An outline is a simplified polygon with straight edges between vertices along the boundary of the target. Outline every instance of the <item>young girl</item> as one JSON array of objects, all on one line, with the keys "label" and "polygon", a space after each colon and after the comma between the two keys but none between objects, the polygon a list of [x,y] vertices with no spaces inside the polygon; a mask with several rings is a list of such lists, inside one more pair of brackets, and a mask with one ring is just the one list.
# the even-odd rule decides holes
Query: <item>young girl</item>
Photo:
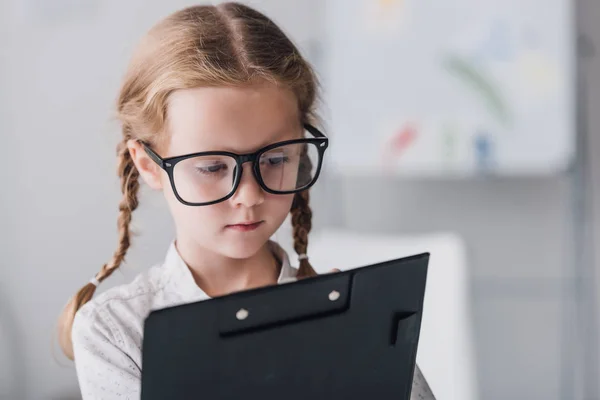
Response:
[{"label": "young girl", "polygon": [[[65,354],[75,361],[77,374],[84,399],[139,398],[140,389],[143,322],[151,310],[205,299],[238,291],[316,275],[307,258],[307,236],[312,227],[308,190],[317,180],[328,140],[313,124],[317,83],[313,71],[292,43],[272,21],[255,10],[236,3],[227,3],[216,6],[196,6],[176,12],[152,28],[140,45],[128,69],[118,100],[118,113],[122,126],[122,140],[118,146],[119,172],[123,196],[118,210],[119,244],[114,256],[71,300],[60,318],[60,341]],[[175,224],[176,234],[163,263],[138,276],[132,283],[107,291],[90,302],[97,286],[120,266],[130,245],[129,226],[133,211],[137,208],[140,177],[152,188],[163,192]],[[292,268],[286,253],[270,238],[284,221],[290,212],[299,267]],[[426,383],[417,370],[412,398],[431,398]]]}]

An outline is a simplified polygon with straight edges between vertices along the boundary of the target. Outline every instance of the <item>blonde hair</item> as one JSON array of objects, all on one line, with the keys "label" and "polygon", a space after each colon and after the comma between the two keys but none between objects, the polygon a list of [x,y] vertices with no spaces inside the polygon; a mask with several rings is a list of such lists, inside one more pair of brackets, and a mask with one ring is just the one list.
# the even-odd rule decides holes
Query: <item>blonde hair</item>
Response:
[{"label": "blonde hair", "polygon": [[[314,122],[316,118],[314,110],[318,85],[314,72],[290,40],[273,21],[256,10],[238,3],[224,3],[216,6],[194,6],[176,12],[155,25],[143,39],[131,61],[123,82],[117,102],[118,117],[122,126],[122,140],[116,149],[119,162],[118,171],[123,195],[119,205],[118,227],[119,241],[116,251],[108,263],[104,264],[95,277],[100,282],[110,276],[122,263],[130,244],[130,224],[133,212],[138,206],[139,174],[128,151],[127,142],[131,139],[137,139],[158,147],[164,139],[163,131],[167,115],[167,101],[170,94],[176,90],[206,86],[242,86],[262,79],[290,89],[295,95],[303,122]],[[89,283],[78,291],[65,307],[59,319],[59,342],[66,356],[73,360],[71,330],[76,312],[93,297],[96,287],[93,283]],[[291,211],[295,252],[306,255],[312,216],[307,190],[295,195]],[[297,276],[301,278],[317,275],[307,259],[301,259]]]}]

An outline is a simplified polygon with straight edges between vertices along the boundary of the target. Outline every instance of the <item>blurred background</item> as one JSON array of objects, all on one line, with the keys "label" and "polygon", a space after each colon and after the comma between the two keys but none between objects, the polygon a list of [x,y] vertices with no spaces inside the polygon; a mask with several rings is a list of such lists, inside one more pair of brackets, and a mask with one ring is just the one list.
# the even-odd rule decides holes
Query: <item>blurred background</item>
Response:
[{"label": "blurred background", "polygon": [[[600,400],[598,327],[600,254],[595,247],[600,218],[600,66],[593,43],[600,43],[600,3],[595,0],[456,0],[451,2],[404,0],[260,0],[246,2],[269,15],[287,32],[316,68],[323,86],[321,113],[331,145],[323,176],[312,197],[315,220],[309,253],[319,269],[348,268],[380,259],[426,251],[432,252],[418,360],[438,399],[537,399]],[[2,238],[0,245],[0,399],[78,399],[79,393],[73,364],[62,357],[54,342],[55,320],[68,298],[95,274],[115,249],[117,206],[120,196],[116,170],[115,148],[120,132],[114,118],[114,106],[121,78],[135,44],[150,26],[171,12],[198,2],[146,0],[0,0],[0,133],[2,140],[0,215]],[[145,190],[133,223],[137,235],[126,264],[100,290],[126,282],[151,265],[162,260],[173,234],[171,220],[160,196]],[[287,225],[275,237],[289,247],[292,240]]]}]

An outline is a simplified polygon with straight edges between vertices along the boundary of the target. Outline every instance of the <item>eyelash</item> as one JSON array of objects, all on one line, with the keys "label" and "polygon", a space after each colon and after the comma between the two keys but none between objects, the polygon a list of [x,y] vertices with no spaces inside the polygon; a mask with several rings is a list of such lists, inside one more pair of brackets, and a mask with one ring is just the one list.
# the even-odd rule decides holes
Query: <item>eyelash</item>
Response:
[{"label": "eyelash", "polygon": [[271,166],[278,165],[281,163],[285,163],[284,164],[289,162],[289,157],[285,156],[281,156],[274,158],[275,159],[279,161],[279,162],[275,164],[271,163],[271,159],[272,160],[274,159],[272,158],[265,160],[269,162]]},{"label": "eyelash", "polygon": [[[204,167],[196,167],[197,172],[203,175],[214,175],[226,171],[228,165],[222,164],[217,164]],[[289,163],[290,160],[288,156],[277,156],[279,157],[268,158],[262,162],[267,162],[270,164],[267,166],[277,166],[283,164]],[[210,170],[216,167],[219,168],[216,170]],[[275,160],[278,162],[274,163],[271,161]]]},{"label": "eyelash", "polygon": [[[224,171],[227,167],[227,165],[223,164],[217,164],[206,167],[197,167],[196,170],[200,173],[206,175],[211,175]],[[220,167],[216,170],[211,171],[210,169],[215,167]]]}]

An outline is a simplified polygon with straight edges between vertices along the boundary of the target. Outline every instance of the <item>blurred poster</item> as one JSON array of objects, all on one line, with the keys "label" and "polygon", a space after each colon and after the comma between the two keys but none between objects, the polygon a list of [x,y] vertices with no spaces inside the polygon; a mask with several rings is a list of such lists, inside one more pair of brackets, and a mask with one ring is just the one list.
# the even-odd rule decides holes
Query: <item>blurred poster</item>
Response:
[{"label": "blurred poster", "polygon": [[452,175],[469,176],[478,174],[519,175],[553,174],[565,170],[573,159],[575,130],[574,89],[574,42],[571,4],[566,0],[533,0],[526,2],[515,0],[456,0],[452,2],[426,2],[414,0],[331,0],[327,2],[328,30],[326,100],[331,118],[329,125],[330,135],[336,139],[331,149],[333,167],[344,173],[389,173],[413,175]]}]

